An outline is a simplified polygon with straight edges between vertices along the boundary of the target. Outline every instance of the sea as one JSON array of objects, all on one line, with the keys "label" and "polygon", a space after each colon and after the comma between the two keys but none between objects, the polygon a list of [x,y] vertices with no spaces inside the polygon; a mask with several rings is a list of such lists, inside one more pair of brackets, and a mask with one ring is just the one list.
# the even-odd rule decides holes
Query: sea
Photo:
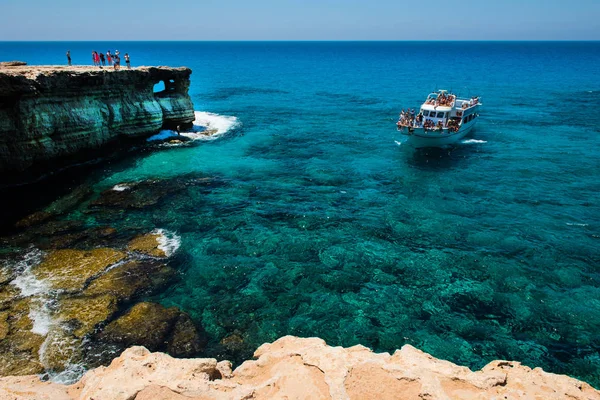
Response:
[{"label": "sea", "polygon": [[[149,180],[172,181],[191,176],[213,179],[216,184],[177,192],[148,207],[120,213],[87,213],[85,201],[62,218],[84,220],[89,227],[110,225],[121,231],[167,231],[174,265],[181,275],[175,284],[146,299],[185,310],[210,338],[205,356],[242,362],[260,345],[286,335],[323,338],[331,346],[365,345],[377,352],[392,352],[408,343],[437,357],[477,369],[496,359],[515,360],[532,367],[579,378],[600,389],[600,42],[1,42],[0,59],[22,60],[32,64],[66,64],[65,52],[70,49],[74,64],[91,64],[91,51],[129,53],[133,66],[149,65],[186,66],[192,69],[190,92],[199,122],[216,130],[216,136],[191,135],[194,140],[180,145],[148,141],[147,147],[87,168],[86,173],[21,199],[32,213],[82,183],[97,193]],[[415,150],[395,127],[400,109],[418,108],[429,92],[443,88],[465,97],[480,96],[483,105],[477,125],[470,135],[451,148]]]}]

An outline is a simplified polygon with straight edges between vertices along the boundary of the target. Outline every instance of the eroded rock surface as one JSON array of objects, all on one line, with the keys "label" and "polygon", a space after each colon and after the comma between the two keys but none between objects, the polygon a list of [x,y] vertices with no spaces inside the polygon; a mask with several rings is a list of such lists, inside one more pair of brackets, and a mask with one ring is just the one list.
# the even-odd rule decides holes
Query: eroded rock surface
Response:
[{"label": "eroded rock surface", "polygon": [[[16,66],[0,65],[0,174],[11,171],[21,172],[33,167],[41,168],[55,160],[82,154],[89,150],[98,149],[120,137],[135,137],[157,133],[164,126],[173,128],[180,124],[190,124],[195,120],[193,106],[188,93],[191,70],[187,68],[145,67],[116,71],[109,68],[101,69],[88,67],[44,66]],[[159,93],[153,93],[153,85],[163,80],[167,89]]]},{"label": "eroded rock surface", "polygon": [[106,399],[123,400],[127,399],[196,400],[221,399],[353,399],[359,400],[414,399],[582,399],[591,400],[600,399],[600,392],[585,383],[566,376],[547,373],[538,368],[530,369],[517,362],[495,361],[476,372],[433,357],[409,345],[391,355],[387,353],[377,354],[360,345],[349,348],[327,346],[320,338],[304,339],[288,336],[262,346],[254,353],[258,360],[247,361],[231,373],[230,363],[209,359],[175,359],[163,353],[152,353],[142,347],[131,347],[108,366],[89,371],[80,381],[70,386],[44,382],[35,377],[14,377],[0,378],[0,398],[17,400],[32,399]]}]

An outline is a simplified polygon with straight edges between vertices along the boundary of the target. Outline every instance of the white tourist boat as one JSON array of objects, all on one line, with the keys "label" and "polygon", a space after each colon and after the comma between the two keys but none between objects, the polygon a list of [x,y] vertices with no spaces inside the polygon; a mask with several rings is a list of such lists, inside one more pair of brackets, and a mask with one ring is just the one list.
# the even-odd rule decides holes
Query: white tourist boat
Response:
[{"label": "white tourist boat", "polygon": [[443,147],[456,143],[471,131],[479,118],[479,109],[482,105],[478,97],[467,99],[460,98],[444,90],[439,91],[429,94],[426,100],[421,106],[419,113],[409,111],[401,113],[397,125],[399,131],[403,134],[408,136],[408,143],[416,148],[433,147]]}]

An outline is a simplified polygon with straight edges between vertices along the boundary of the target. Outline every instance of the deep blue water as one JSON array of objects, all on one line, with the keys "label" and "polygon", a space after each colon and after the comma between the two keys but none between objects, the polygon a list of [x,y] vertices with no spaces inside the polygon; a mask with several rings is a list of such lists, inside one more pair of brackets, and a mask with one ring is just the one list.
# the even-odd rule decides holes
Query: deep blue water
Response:
[{"label": "deep blue water", "polygon": [[[160,227],[179,234],[182,244],[173,262],[182,270],[182,281],[154,299],[183,309],[205,328],[211,339],[210,355],[233,358],[248,357],[257,346],[286,334],[321,337],[332,345],[348,346],[360,343],[379,351],[391,351],[408,343],[439,357],[478,369],[493,359],[511,359],[559,373],[568,373],[600,387],[600,126],[600,42],[237,42],[193,42],[79,43],[0,43],[0,58],[39,64],[64,64],[66,50],[71,50],[75,64],[88,63],[91,50],[129,52],[133,65],[183,65],[193,68],[191,95],[197,110],[237,117],[238,125],[218,140],[185,147],[163,148],[106,167],[88,180],[97,193],[122,182],[195,174],[217,178],[220,184],[205,189],[192,188],[148,209],[122,214],[84,214],[85,203],[70,218],[85,217],[89,225],[110,224],[121,229],[149,230]],[[446,151],[416,151],[406,146],[394,126],[400,108],[417,107],[428,93],[437,88],[451,89],[462,96],[481,95],[484,105],[478,125],[465,143]],[[234,334],[244,340],[238,348],[223,346],[218,342]]]}]

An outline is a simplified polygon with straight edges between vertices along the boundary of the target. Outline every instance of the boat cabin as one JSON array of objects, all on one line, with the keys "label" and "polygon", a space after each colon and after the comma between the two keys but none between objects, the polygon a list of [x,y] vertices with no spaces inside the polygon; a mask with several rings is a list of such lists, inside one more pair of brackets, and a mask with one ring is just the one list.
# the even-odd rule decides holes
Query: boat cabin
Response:
[{"label": "boat cabin", "polygon": [[469,100],[457,98],[455,94],[450,94],[445,90],[441,90],[429,94],[426,100],[422,105],[420,109],[424,121],[430,120],[435,127],[440,123],[445,127],[452,121],[457,122],[462,120],[465,123],[469,122],[477,116],[474,106],[478,104],[478,98],[473,98]]}]

